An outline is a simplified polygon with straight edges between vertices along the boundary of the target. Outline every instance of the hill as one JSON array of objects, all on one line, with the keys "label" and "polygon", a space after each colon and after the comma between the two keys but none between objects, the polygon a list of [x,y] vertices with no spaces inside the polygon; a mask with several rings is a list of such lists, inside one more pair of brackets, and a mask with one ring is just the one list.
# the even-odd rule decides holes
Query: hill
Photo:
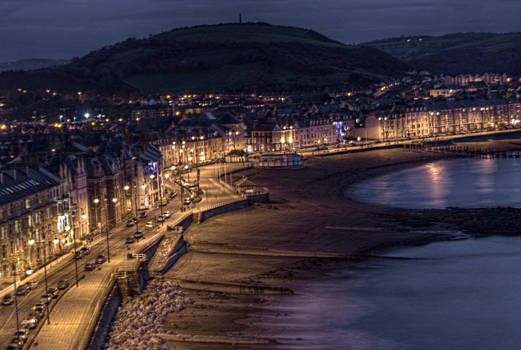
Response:
[{"label": "hill", "polygon": [[33,70],[43,68],[64,64],[68,62],[67,60],[40,59],[23,59],[18,61],[6,62],[0,62],[0,72],[5,71],[29,70]]},{"label": "hill", "polygon": [[514,75],[521,75],[521,33],[507,33],[503,34],[493,33],[457,33],[437,37],[427,36],[422,36],[395,38],[369,42],[364,45],[382,50],[397,58],[409,63],[417,69],[425,69],[437,73],[457,74],[462,73],[482,73],[489,72],[508,73]]},{"label": "hill", "polygon": [[361,46],[349,46],[332,40],[316,32],[304,29],[271,25],[262,23],[242,24],[225,24],[176,29],[142,39],[130,39],[95,51],[83,57],[74,59],[69,64],[27,72],[6,72],[0,75],[0,89],[11,89],[22,84],[25,89],[51,89],[76,91],[80,89],[117,90],[126,87],[134,88],[144,93],[157,93],[231,91],[281,91],[293,89],[312,90],[326,87],[361,86],[393,76],[399,76],[410,67],[406,64],[374,48]]}]

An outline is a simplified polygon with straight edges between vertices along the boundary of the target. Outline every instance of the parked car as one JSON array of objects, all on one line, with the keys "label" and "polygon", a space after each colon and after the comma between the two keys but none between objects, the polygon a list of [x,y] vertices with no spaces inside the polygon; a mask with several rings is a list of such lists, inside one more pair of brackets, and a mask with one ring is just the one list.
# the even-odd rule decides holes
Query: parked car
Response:
[{"label": "parked car", "polygon": [[21,324],[21,327],[24,329],[31,330],[36,328],[39,320],[36,318],[28,318],[30,319],[23,320]]},{"label": "parked car", "polygon": [[147,223],[146,221],[145,227],[150,228],[152,228],[154,226],[153,221],[148,221]]},{"label": "parked car", "polygon": [[18,340],[22,340],[24,344],[28,337],[28,331],[24,329],[20,329],[14,333],[14,337],[20,339]]},{"label": "parked car", "polygon": [[191,204],[191,200],[190,198],[186,198],[183,200],[183,204],[185,205],[189,205]]},{"label": "parked car", "polygon": [[23,296],[27,294],[31,291],[30,287],[29,287],[25,284],[22,285],[16,288],[16,294],[19,296]]},{"label": "parked car", "polygon": [[52,295],[51,295],[47,293],[41,295],[40,300],[41,302],[47,304],[51,302],[52,300]]},{"label": "parked car", "polygon": [[76,251],[73,257],[73,259],[81,259],[83,256],[81,252],[80,251]]},{"label": "parked car", "polygon": [[[45,314],[45,310],[43,306],[40,306],[35,308],[35,306],[33,306],[33,312],[32,310],[31,315],[38,317],[39,319],[43,318]],[[41,304],[40,302],[39,304]]]},{"label": "parked car", "polygon": [[167,219],[171,217],[171,215],[170,211],[166,211],[163,216]]},{"label": "parked car", "polygon": [[159,222],[163,222],[165,221],[165,217],[161,215],[159,215],[158,217],[157,215],[156,221]]},{"label": "parked car", "polygon": [[144,236],[142,231],[136,231],[134,234],[134,238],[137,240],[142,239]]},{"label": "parked car", "polygon": [[170,231],[174,231],[175,229],[175,225],[167,225],[167,230]]},{"label": "parked car", "polygon": [[132,236],[130,236],[126,238],[126,244],[131,244],[135,242],[135,238]]},{"label": "parked car", "polygon": [[37,323],[42,319],[43,315],[42,316],[39,312],[33,311],[32,310],[29,314],[29,319],[33,320],[33,318],[36,322]]},{"label": "parked car", "polygon": [[17,350],[22,349],[24,343],[17,339],[14,341],[7,345],[6,350]]},{"label": "parked car", "polygon": [[38,285],[38,281],[37,280],[34,280],[26,282],[26,284],[31,290],[35,289]]},{"label": "parked car", "polygon": [[81,248],[80,248],[79,252],[84,256],[90,254],[90,249],[87,247],[83,247]]},{"label": "parked car", "polygon": [[38,303],[37,303],[32,306],[32,310],[34,311],[43,310],[44,306],[45,307],[44,303],[40,302]]},{"label": "parked car", "polygon": [[90,262],[85,264],[85,270],[88,271],[92,271],[96,269],[97,268],[97,264]]},{"label": "parked car", "polygon": [[175,192],[171,192],[169,195],[170,198],[172,199],[176,197],[177,195],[177,193]]},{"label": "parked car", "polygon": [[105,261],[106,263],[106,257],[104,255],[100,254],[96,257],[95,263],[96,261],[96,264],[100,265],[104,263]]},{"label": "parked car", "polygon": [[64,290],[68,288],[70,284],[67,280],[63,280],[63,279],[59,281],[57,287],[60,290]]},{"label": "parked car", "polygon": [[2,305],[6,306],[10,305],[14,302],[14,298],[13,295],[9,294],[6,294],[2,299]]},{"label": "parked car", "polygon": [[139,216],[141,218],[146,218],[148,215],[148,213],[144,211],[140,213]]},{"label": "parked car", "polygon": [[127,221],[126,225],[127,227],[131,227],[135,225],[135,221],[134,220],[131,220]]},{"label": "parked car", "polygon": [[57,288],[53,287],[52,287],[48,289],[47,293],[54,299],[56,299],[59,295],[59,290]]}]

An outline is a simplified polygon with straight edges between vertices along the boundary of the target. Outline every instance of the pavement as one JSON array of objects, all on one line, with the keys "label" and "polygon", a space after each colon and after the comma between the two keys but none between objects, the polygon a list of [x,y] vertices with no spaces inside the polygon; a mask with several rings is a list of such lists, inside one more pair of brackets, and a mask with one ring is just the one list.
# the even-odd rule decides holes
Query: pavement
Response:
[{"label": "pavement", "polygon": [[[110,238],[111,262],[106,262],[97,270],[87,272],[84,267],[85,263],[93,259],[99,254],[105,254],[106,244],[104,239],[91,246],[91,253],[89,258],[81,259],[78,269],[85,276],[80,282],[79,287],[73,286],[53,306],[50,314],[51,324],[44,324],[41,329],[36,335],[31,348],[38,349],[68,349],[73,350],[82,349],[86,346],[91,330],[110,287],[111,275],[126,259],[127,249],[124,239],[135,231],[134,227],[126,228],[123,224],[112,231]],[[216,180],[217,174],[243,169],[244,165],[231,165],[215,164],[200,168],[200,185],[205,195],[203,201],[190,210],[195,210],[220,203],[240,199],[240,196],[230,191],[230,186],[226,186]],[[159,229],[155,228],[145,233],[146,239],[141,242],[131,245],[132,250],[139,250],[139,245],[144,245],[155,236],[164,234],[167,224],[178,221],[188,213],[179,211],[179,202],[177,198],[163,209],[173,212],[172,216]],[[16,328],[13,318],[14,307],[3,307],[0,316],[0,321],[5,320],[4,326],[0,330],[0,344],[8,344]],[[73,285],[74,275],[74,263],[70,258],[59,268],[48,272],[49,287],[56,286],[58,279],[68,279]],[[44,293],[41,282],[38,288],[19,300],[20,320],[27,316],[32,305],[39,302],[39,296]],[[144,226],[144,222],[150,220],[155,215],[159,214],[159,209],[155,208],[149,212],[149,217],[140,221],[140,228]]]}]

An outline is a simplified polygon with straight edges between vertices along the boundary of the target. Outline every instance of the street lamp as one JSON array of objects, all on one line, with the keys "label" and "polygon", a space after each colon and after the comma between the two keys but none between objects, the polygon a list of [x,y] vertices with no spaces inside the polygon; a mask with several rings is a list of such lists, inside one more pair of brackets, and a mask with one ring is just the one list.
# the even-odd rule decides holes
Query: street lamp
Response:
[{"label": "street lamp", "polygon": [[[106,233],[107,251],[107,262],[110,263],[110,256],[109,237],[108,220],[108,216],[106,214]],[[97,205],[100,203],[100,199],[99,198],[95,198],[93,201],[93,202],[96,206],[95,214],[96,216],[96,224],[98,220],[97,213],[97,209],[99,209]]]},{"label": "street lamp", "polygon": [[[16,274],[16,265],[13,261],[11,268],[12,266],[13,281],[14,293],[15,305],[16,323],[17,329],[17,333],[20,329],[19,315],[18,300],[17,295]],[[27,268],[26,269],[26,275],[30,275],[34,272],[33,271],[29,265],[28,267],[27,261],[23,260],[22,261],[26,263]]]},{"label": "street lamp", "polygon": [[[43,243],[42,246],[43,244],[44,270],[45,291],[46,296],[49,290],[48,286],[47,271],[47,267],[46,246],[45,237],[43,233],[43,239],[42,241],[38,241],[38,243]],[[46,305],[47,319],[47,324],[50,324],[49,302],[49,300],[48,299],[45,304]],[[29,245],[32,246],[36,244],[37,242],[33,239],[32,239],[28,241]]]},{"label": "street lamp", "polygon": [[[106,222],[106,234],[107,252],[107,260],[109,264],[110,262],[110,253],[109,236],[108,220],[108,216]],[[112,201],[115,205],[116,204],[118,200],[115,196],[113,199],[112,197]],[[115,215],[115,210],[114,213]]]}]

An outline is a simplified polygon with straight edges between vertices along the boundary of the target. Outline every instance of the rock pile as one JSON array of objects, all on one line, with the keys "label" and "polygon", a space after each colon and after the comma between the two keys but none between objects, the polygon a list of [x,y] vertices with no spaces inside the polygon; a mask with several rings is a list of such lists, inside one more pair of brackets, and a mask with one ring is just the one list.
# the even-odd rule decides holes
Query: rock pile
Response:
[{"label": "rock pile", "polygon": [[114,319],[113,326],[105,346],[109,350],[121,349],[152,350],[156,350],[168,349],[163,340],[156,335],[160,333],[174,333],[161,327],[164,319],[167,314],[183,310],[186,304],[192,301],[182,293],[178,285],[174,282],[162,279],[158,279],[152,281],[141,295],[125,302],[120,306]]}]

